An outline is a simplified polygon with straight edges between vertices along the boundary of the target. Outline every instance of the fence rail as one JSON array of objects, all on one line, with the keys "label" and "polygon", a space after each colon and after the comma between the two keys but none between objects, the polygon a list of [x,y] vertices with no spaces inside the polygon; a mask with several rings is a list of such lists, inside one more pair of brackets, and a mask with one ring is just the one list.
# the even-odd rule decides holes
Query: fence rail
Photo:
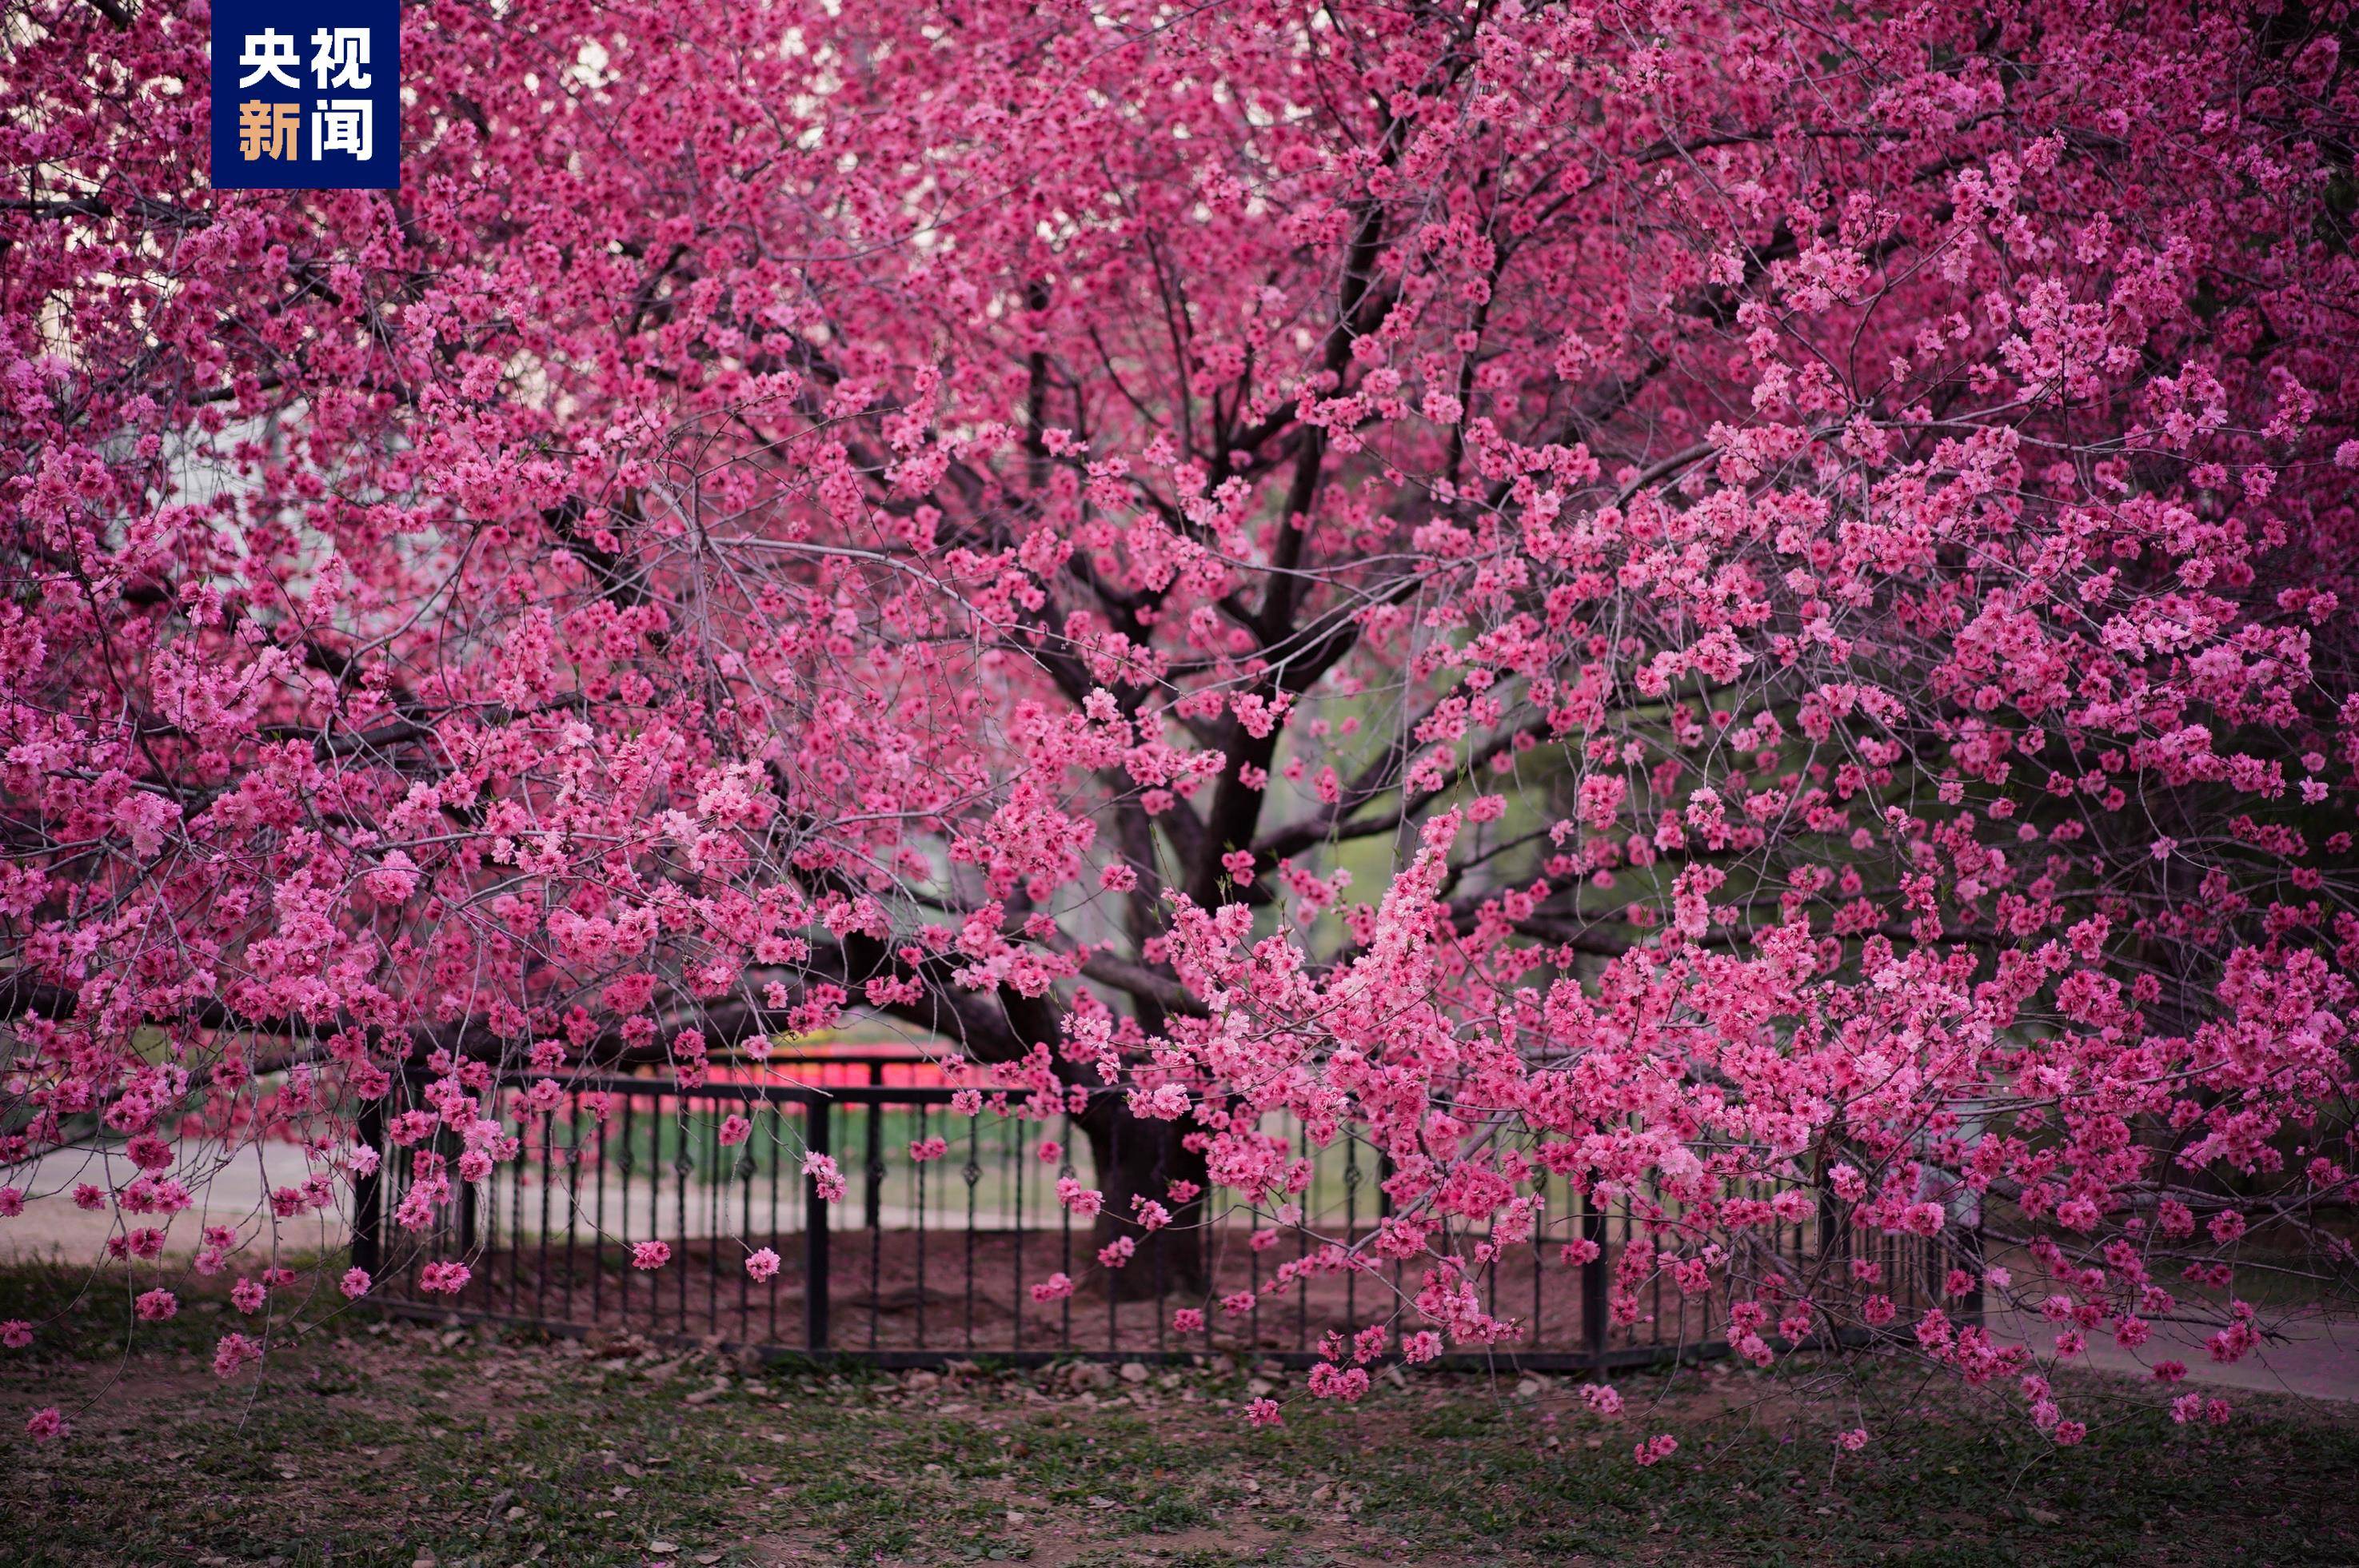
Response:
[{"label": "fence rail", "polygon": [[[477,1181],[462,1181],[456,1136],[419,1116],[423,1079],[408,1079],[363,1124],[383,1160],[357,1192],[353,1251],[396,1309],[423,1315],[517,1322],[569,1332],[612,1330],[901,1367],[979,1356],[1029,1363],[1071,1356],[1168,1359],[1220,1352],[1302,1364],[1330,1330],[1351,1334],[1418,1293],[1421,1270],[1412,1264],[1306,1274],[1275,1295],[1266,1291],[1286,1261],[1369,1240],[1386,1214],[1383,1160],[1353,1135],[1318,1148],[1298,1125],[1266,1123],[1312,1164],[1297,1225],[1242,1208],[1208,1212],[1203,1282],[1170,1279],[1152,1248],[1121,1281],[1096,1268],[1093,1228],[1057,1202],[1059,1177],[1101,1185],[1073,1117],[1053,1124],[954,1113],[953,1091],[919,1061],[843,1054],[779,1064],[810,1081],[679,1082],[613,1075],[570,1082],[555,1105],[522,1119],[520,1151]],[[1491,1310],[1519,1320],[1520,1338],[1480,1355],[1454,1351],[1444,1359],[1552,1370],[1625,1367],[1725,1352],[1726,1290],[1685,1295],[1658,1269],[1640,1295],[1635,1321],[1614,1321],[1607,1303],[1615,1261],[1646,1225],[1647,1196],[1593,1207],[1543,1173],[1543,1222],[1482,1266]],[[1953,1256],[1938,1242],[1842,1232],[1820,1217],[1749,1231],[1756,1266],[1817,1279],[1814,1290],[1881,1290],[1904,1310],[1933,1301]],[[836,1155],[850,1190],[832,1204],[800,1171],[805,1151]],[[466,1262],[470,1279],[455,1296],[426,1290],[428,1265]],[[1057,1272],[1091,1283],[1061,1299],[1036,1300],[1031,1287]],[[453,1191],[440,1207],[412,1201],[439,1166]],[[754,1279],[745,1260],[766,1246],[781,1258],[775,1279]],[[634,1268],[634,1248],[653,1240],[669,1248],[660,1269]],[[533,1079],[514,1075],[491,1086],[520,1094]],[[1568,1261],[1573,1240],[1594,1243],[1594,1257]],[[1203,1315],[1183,1331],[1173,1313],[1183,1308]]]}]

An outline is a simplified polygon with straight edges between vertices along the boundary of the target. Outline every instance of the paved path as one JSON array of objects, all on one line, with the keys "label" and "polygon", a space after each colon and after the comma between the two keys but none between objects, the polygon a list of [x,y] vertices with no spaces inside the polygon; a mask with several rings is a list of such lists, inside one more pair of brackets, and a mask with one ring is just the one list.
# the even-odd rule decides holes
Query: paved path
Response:
[{"label": "paved path", "polygon": [[[2212,1330],[2203,1324],[2156,1323],[2152,1337],[2137,1353],[2122,1349],[2109,1335],[2093,1334],[2079,1362],[2093,1368],[2146,1378],[2154,1362],[2173,1358],[2188,1366],[2188,1385],[2290,1394],[2343,1401],[2359,1400],[2359,1321],[2301,1317],[2271,1325],[2281,1334],[2232,1366],[2213,1362],[2205,1345]],[[2056,1326],[2030,1313],[1993,1314],[1988,1328],[1999,1343],[2028,1345],[2051,1354]]]},{"label": "paved path", "polygon": [[[85,1212],[72,1203],[71,1188],[83,1181],[113,1189],[127,1183],[140,1172],[119,1150],[71,1148],[49,1151],[35,1161],[29,1178],[21,1173],[13,1178],[33,1193],[17,1217],[0,1221],[0,1259],[56,1258],[77,1266],[97,1261],[118,1223],[110,1211]],[[223,1158],[219,1146],[177,1145],[174,1171],[197,1192],[197,1205],[171,1219],[167,1230],[167,1253],[185,1257],[197,1250],[205,1224],[242,1225],[268,1212],[266,1194],[275,1187],[299,1184],[311,1170],[299,1148],[280,1141],[247,1145]],[[342,1215],[310,1212],[280,1225],[282,1244],[305,1249],[341,1247],[347,1234]],[[194,1156],[212,1174],[201,1183],[183,1174],[184,1163]],[[164,1217],[130,1216],[131,1225],[164,1225]]]}]

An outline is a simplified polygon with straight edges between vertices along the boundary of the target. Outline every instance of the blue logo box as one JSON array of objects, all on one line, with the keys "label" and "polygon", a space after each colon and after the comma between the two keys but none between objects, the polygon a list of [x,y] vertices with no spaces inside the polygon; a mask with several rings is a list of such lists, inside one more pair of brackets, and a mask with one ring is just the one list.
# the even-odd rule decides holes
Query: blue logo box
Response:
[{"label": "blue logo box", "polygon": [[290,4],[284,0],[214,0],[212,14],[212,185],[217,189],[394,189],[400,183],[399,0],[340,0],[335,4]]}]

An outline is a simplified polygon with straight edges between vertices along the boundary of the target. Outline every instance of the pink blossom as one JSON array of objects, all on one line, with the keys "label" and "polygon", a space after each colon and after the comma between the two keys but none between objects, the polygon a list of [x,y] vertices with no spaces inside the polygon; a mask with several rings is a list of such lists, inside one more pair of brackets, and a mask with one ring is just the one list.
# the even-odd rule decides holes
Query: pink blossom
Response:
[{"label": "pink blossom", "polygon": [[634,1269],[645,1271],[653,1271],[664,1268],[671,1258],[671,1249],[668,1243],[658,1240],[644,1240],[632,1245],[632,1265]]},{"label": "pink blossom", "polygon": [[263,1354],[261,1345],[243,1334],[232,1333],[223,1336],[218,1342],[212,1366],[215,1375],[225,1379],[233,1377],[244,1367],[259,1360]]},{"label": "pink blossom", "polygon": [[1331,1363],[1322,1362],[1313,1367],[1309,1381],[1310,1391],[1317,1398],[1336,1399],[1346,1403],[1354,1402],[1364,1396],[1369,1386],[1369,1375],[1364,1367],[1357,1367],[1340,1368]]},{"label": "pink blossom", "polygon": [[819,1153],[807,1153],[802,1162],[801,1173],[811,1181],[823,1200],[832,1203],[842,1201],[848,1190],[846,1181],[832,1156]]},{"label": "pink blossom", "polygon": [[781,1267],[780,1256],[773,1249],[766,1247],[754,1250],[746,1258],[745,1269],[748,1275],[756,1281],[766,1281],[776,1277]]}]

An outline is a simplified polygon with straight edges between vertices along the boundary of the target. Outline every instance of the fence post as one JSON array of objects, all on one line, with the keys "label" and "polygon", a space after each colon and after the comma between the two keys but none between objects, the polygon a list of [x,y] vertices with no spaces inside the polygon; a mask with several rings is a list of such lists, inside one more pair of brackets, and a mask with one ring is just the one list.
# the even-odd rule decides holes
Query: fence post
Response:
[{"label": "fence post", "polygon": [[[865,1120],[864,1226],[872,1232],[881,1229],[881,1192],[885,1171],[882,1149],[882,1126],[883,1107],[881,1098],[871,1100]],[[871,1088],[881,1088],[884,1079],[884,1063],[873,1062],[868,1065],[868,1082]]]},{"label": "fence post", "polygon": [[461,1257],[472,1257],[476,1249],[478,1238],[478,1196],[475,1183],[461,1178],[459,1184],[459,1249]]},{"label": "fence post", "polygon": [[1593,1245],[1596,1253],[1582,1265],[1582,1317],[1585,1344],[1589,1355],[1602,1358],[1607,1350],[1608,1323],[1608,1263],[1605,1251],[1608,1236],[1607,1214],[1599,1206],[1593,1189],[1582,1194],[1582,1224],[1583,1238]]},{"label": "fence post", "polygon": [[[805,1321],[807,1347],[812,1351],[826,1350],[830,1333],[829,1310],[830,1254],[829,1205],[815,1176],[806,1177],[805,1284]],[[830,1153],[830,1101],[823,1087],[805,1091],[802,1097],[806,1112],[806,1145],[810,1154]]]},{"label": "fence post", "polygon": [[351,1265],[375,1276],[382,1269],[383,1206],[383,1160],[386,1155],[384,1103],[381,1097],[366,1101],[358,1116],[357,1136],[361,1144],[380,1155],[378,1163],[355,1180],[350,1244]]}]

